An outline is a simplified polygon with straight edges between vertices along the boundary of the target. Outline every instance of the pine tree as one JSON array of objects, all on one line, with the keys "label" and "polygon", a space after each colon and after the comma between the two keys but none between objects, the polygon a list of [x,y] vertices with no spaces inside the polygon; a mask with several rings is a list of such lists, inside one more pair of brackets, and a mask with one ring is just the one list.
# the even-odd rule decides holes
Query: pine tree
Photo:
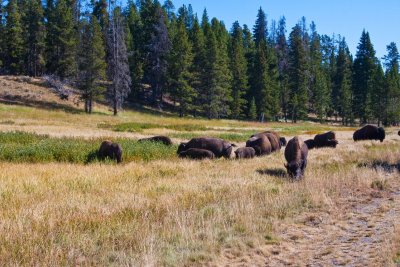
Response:
[{"label": "pine tree", "polygon": [[138,12],[136,6],[132,1],[128,5],[126,19],[129,32],[127,35],[129,61],[129,65],[131,76],[132,83],[131,94],[130,96],[131,100],[143,100],[144,96],[143,88],[142,83],[144,72],[144,56],[141,49],[141,44],[142,40],[141,37],[141,33],[143,26],[141,22],[140,14]]},{"label": "pine tree", "polygon": [[360,123],[365,123],[372,117],[371,110],[371,95],[373,87],[373,75],[376,69],[376,64],[377,60],[375,56],[375,52],[372,44],[370,38],[369,33],[364,30],[362,34],[354,62],[353,73],[353,104],[355,116],[360,119]]},{"label": "pine tree", "polygon": [[388,105],[388,91],[385,82],[385,77],[383,69],[381,64],[377,61],[376,67],[373,74],[373,83],[372,90],[370,94],[371,96],[371,109],[372,117],[377,120],[379,127],[386,116],[385,112]]},{"label": "pine tree", "polygon": [[35,0],[31,1],[27,1],[27,9],[23,20],[24,22],[24,43],[25,49],[24,54],[26,70],[26,73],[32,76],[36,76],[40,75],[44,73],[45,61],[45,36],[44,15],[44,11],[42,5],[41,0]]},{"label": "pine tree", "polygon": [[78,85],[82,93],[82,97],[85,102],[85,112],[92,113],[93,104],[93,100],[99,99],[104,93],[105,89],[102,83],[106,78],[106,72],[105,51],[101,29],[96,17],[92,15],[89,21],[84,21],[82,28],[81,43],[79,51],[79,64]]},{"label": "pine tree", "polygon": [[152,101],[153,105],[159,105],[162,101],[163,92],[166,81],[167,63],[167,57],[171,47],[171,43],[168,35],[168,31],[165,19],[164,14],[161,8],[158,8],[157,11],[158,20],[156,24],[154,24],[154,34],[153,34],[149,44],[149,53],[148,58],[150,66],[149,73],[150,82],[152,89]]},{"label": "pine tree", "polygon": [[256,105],[254,97],[253,97],[250,103],[249,110],[248,118],[251,120],[255,121],[257,118],[257,112]]},{"label": "pine tree", "polygon": [[276,51],[278,66],[279,77],[280,99],[280,104],[283,114],[285,120],[287,123],[288,113],[289,91],[288,63],[288,46],[286,38],[286,20],[283,16],[279,21],[276,36],[277,40],[276,41]]},{"label": "pine tree", "polygon": [[194,117],[202,111],[202,98],[200,97],[202,93],[202,88],[204,88],[203,81],[205,80],[204,76],[205,76],[204,68],[205,60],[204,34],[199,22],[197,15],[194,20],[193,25],[189,32],[189,37],[191,44],[192,50],[193,60],[192,64],[190,68],[191,76],[191,87],[194,89],[196,97],[193,99],[192,106],[192,110]]},{"label": "pine tree", "polygon": [[47,31],[46,46],[47,54],[46,58],[48,72],[58,75],[62,79],[73,77],[76,73],[77,67],[76,57],[77,49],[77,42],[74,19],[72,9],[68,4],[66,0],[57,0],[55,7],[49,6],[47,8]]},{"label": "pine tree", "polygon": [[248,89],[247,68],[247,64],[245,54],[245,50],[243,40],[243,32],[240,24],[236,21],[233,25],[231,32],[231,39],[229,49],[230,66],[232,74],[232,99],[233,97],[231,108],[232,114],[232,118],[237,119],[243,117],[245,109],[246,102],[247,102],[244,98],[246,94]]},{"label": "pine tree", "polygon": [[398,125],[400,121],[400,105],[399,107],[400,99],[400,85],[399,66],[399,62],[400,56],[396,44],[392,42],[387,47],[387,54],[384,58],[384,63],[386,71],[385,73],[386,87],[385,85],[386,91],[382,93],[386,95],[387,100],[385,104],[386,110],[386,116],[384,123],[387,125]]},{"label": "pine tree", "polygon": [[107,37],[108,61],[108,78],[112,81],[112,85],[109,88],[109,96],[113,110],[114,115],[117,115],[119,110],[122,106],[125,99],[128,95],[131,89],[131,79],[129,69],[128,55],[126,45],[126,26],[123,15],[122,16],[120,7],[116,7],[111,9],[113,10]]},{"label": "pine tree", "polygon": [[353,122],[352,105],[352,94],[351,90],[352,80],[352,59],[348,47],[344,38],[339,41],[339,49],[336,61],[336,68],[334,82],[334,87],[335,95],[338,95],[334,99],[334,103],[335,109],[341,117],[343,126]]},{"label": "pine tree", "polygon": [[298,23],[292,30],[289,37],[289,67],[288,71],[289,77],[290,97],[289,104],[289,112],[292,118],[292,122],[297,122],[298,119],[302,119],[306,118],[308,111],[307,105],[308,101],[308,69],[307,56],[303,42],[303,38],[302,29]]},{"label": "pine tree", "polygon": [[[3,0],[0,0],[0,36],[4,36],[5,32],[4,18],[4,13]],[[4,62],[5,51],[4,42],[4,38],[0,38],[0,73],[2,73],[3,66]]]},{"label": "pine tree", "polygon": [[5,67],[9,72],[11,74],[21,74],[23,67],[23,51],[24,47],[23,40],[23,31],[21,23],[21,16],[17,1],[18,0],[9,0],[6,9],[7,13],[6,20],[6,25],[4,30],[5,34],[4,38],[5,46]]},{"label": "pine tree", "polygon": [[323,70],[322,61],[322,55],[321,50],[320,37],[316,30],[315,22],[312,22],[311,27],[311,37],[310,60],[310,87],[311,94],[310,99],[312,102],[313,107],[318,119],[322,122],[325,117],[326,117],[329,106],[329,103],[328,80]]},{"label": "pine tree", "polygon": [[[106,41],[106,39],[108,26],[109,24],[109,20],[108,7],[107,0],[99,0],[95,1],[92,14],[96,17],[98,21],[101,28],[102,34],[103,32],[104,45]],[[132,4],[128,4],[129,8]]]},{"label": "pine tree", "polygon": [[166,12],[167,16],[170,21],[174,18],[175,14],[174,13],[175,8],[173,2],[170,0],[165,0],[163,6],[163,7]]},{"label": "pine tree", "polygon": [[170,56],[169,77],[169,85],[171,88],[173,93],[172,96],[176,99],[179,104],[179,114],[182,118],[191,108],[192,101],[195,96],[195,92],[190,84],[192,77],[191,78],[190,68],[193,59],[192,56],[192,49],[185,26],[184,20],[178,20],[177,31],[173,39],[172,44],[172,48]]}]

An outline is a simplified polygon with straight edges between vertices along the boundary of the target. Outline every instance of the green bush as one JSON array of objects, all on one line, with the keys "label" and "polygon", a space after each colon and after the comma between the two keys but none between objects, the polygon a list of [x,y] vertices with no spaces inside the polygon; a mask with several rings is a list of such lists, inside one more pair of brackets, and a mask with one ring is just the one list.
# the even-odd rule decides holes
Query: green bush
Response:
[{"label": "green bush", "polygon": [[[7,132],[5,133],[0,133],[0,161],[37,163],[44,162],[58,162],[81,163],[89,163],[97,160],[97,151],[101,143],[104,139],[96,138],[98,139],[68,138],[54,138],[44,135],[40,135],[22,132]],[[122,146],[123,152],[123,162],[138,161],[142,160],[146,161],[176,157],[175,153],[177,146],[166,146],[162,144],[149,142],[139,143],[134,140],[123,138],[113,139]]]}]

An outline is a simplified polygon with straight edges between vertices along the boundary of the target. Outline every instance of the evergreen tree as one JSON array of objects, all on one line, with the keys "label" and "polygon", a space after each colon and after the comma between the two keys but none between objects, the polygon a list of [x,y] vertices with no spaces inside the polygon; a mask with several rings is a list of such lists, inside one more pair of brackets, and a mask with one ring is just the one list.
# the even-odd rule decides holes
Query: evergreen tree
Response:
[{"label": "evergreen tree", "polygon": [[46,47],[47,53],[46,60],[48,72],[56,74],[62,79],[72,77],[76,74],[77,66],[76,58],[77,48],[77,42],[73,12],[72,8],[68,4],[68,0],[58,0],[54,6],[47,6],[47,30]]},{"label": "evergreen tree", "polygon": [[109,96],[113,110],[114,115],[118,115],[118,111],[122,106],[123,102],[128,95],[131,89],[131,79],[129,69],[128,55],[126,45],[126,27],[123,15],[122,16],[120,7],[116,7],[111,9],[113,10],[107,37],[108,61],[108,78],[112,81],[112,85],[109,88]]},{"label": "evergreen tree", "polygon": [[362,34],[354,62],[353,73],[353,101],[354,113],[356,117],[360,119],[360,123],[367,123],[368,119],[371,119],[372,114],[371,113],[371,95],[373,88],[373,81],[374,73],[376,69],[376,64],[377,60],[375,56],[375,52],[372,44],[370,38],[369,33],[364,30]]},{"label": "evergreen tree", "polygon": [[292,30],[289,37],[289,67],[288,71],[289,77],[290,96],[289,103],[289,112],[292,118],[292,122],[297,122],[298,119],[302,119],[306,118],[308,111],[307,107],[308,99],[308,75],[307,56],[303,42],[303,37],[301,25],[297,24]]},{"label": "evergreen tree", "polygon": [[376,67],[373,74],[373,84],[371,94],[370,92],[371,98],[370,107],[373,118],[377,120],[378,125],[380,125],[386,116],[386,112],[385,112],[389,102],[387,97],[388,95],[388,91],[385,82],[385,77],[384,72],[382,66],[379,61],[376,63]]},{"label": "evergreen tree", "polygon": [[16,75],[21,73],[23,69],[23,52],[24,48],[23,37],[23,31],[21,23],[21,16],[17,1],[18,0],[9,0],[6,9],[7,13],[6,20],[6,25],[4,30],[5,54],[5,68],[12,74]]},{"label": "evergreen tree", "polygon": [[243,39],[243,32],[240,24],[236,21],[233,25],[231,32],[231,39],[229,48],[230,66],[232,74],[232,99],[233,97],[231,108],[232,113],[231,115],[234,119],[238,119],[244,115],[246,101],[244,97],[247,92],[248,88],[247,69],[247,64],[245,55],[245,51]]},{"label": "evergreen tree", "polygon": [[[4,36],[5,32],[4,31],[5,26],[4,21],[4,13],[3,0],[0,0],[0,36]],[[4,42],[4,38],[0,38],[0,75],[2,72],[3,66],[5,53]]]},{"label": "evergreen tree", "polygon": [[342,124],[347,125],[353,122],[352,105],[352,94],[351,90],[352,78],[352,59],[348,47],[344,38],[340,40],[338,53],[336,61],[336,68],[334,82],[334,87],[335,95],[338,95],[334,99],[334,105],[339,115],[342,119]]},{"label": "evergreen tree", "polygon": [[30,1],[27,1],[27,9],[23,20],[24,22],[24,37],[25,55],[25,59],[26,73],[32,76],[36,76],[40,75],[44,73],[45,61],[45,57],[44,53],[45,49],[45,36],[44,15],[44,11],[42,5],[41,0],[34,0]]},{"label": "evergreen tree", "polygon": [[286,122],[287,122],[288,114],[289,90],[289,86],[288,81],[289,83],[288,70],[288,46],[286,38],[286,20],[284,16],[279,20],[278,24],[276,36],[276,51],[278,66],[279,77],[280,99],[280,105]]},{"label": "evergreen tree", "polygon": [[254,26],[253,33],[254,39],[256,46],[260,46],[261,43],[266,44],[268,35],[267,24],[267,20],[266,15],[262,8],[260,7],[258,11],[257,18]]},{"label": "evergreen tree", "polygon": [[149,74],[150,82],[152,89],[152,103],[155,105],[162,102],[163,90],[166,82],[167,62],[167,57],[171,47],[171,43],[168,34],[168,30],[166,24],[165,18],[161,8],[157,9],[158,20],[156,24],[154,24],[154,34],[153,34],[149,44],[149,49],[148,60],[150,64]]},{"label": "evergreen tree", "polygon": [[[105,45],[106,39],[108,26],[109,24],[109,20],[108,7],[107,0],[99,0],[95,1],[92,14],[96,17],[98,21],[101,28],[101,30],[103,34],[104,43]],[[127,4],[130,8],[131,4],[131,3]]]},{"label": "evergreen tree", "polygon": [[250,103],[249,110],[248,118],[253,121],[257,119],[257,112],[256,105],[254,97],[253,97]]},{"label": "evergreen tree", "polygon": [[176,99],[179,104],[179,115],[182,117],[190,110],[193,98],[195,96],[195,92],[190,84],[191,78],[190,67],[192,63],[192,48],[186,30],[184,20],[178,21],[177,30],[172,42],[172,48],[170,56],[169,77],[169,85],[172,89],[172,95],[174,99]]},{"label": "evergreen tree", "polygon": [[321,50],[320,37],[317,32],[314,22],[312,22],[311,27],[311,37],[310,60],[310,80],[311,94],[309,99],[312,103],[313,108],[318,118],[321,122],[326,117],[329,106],[329,102],[328,81],[323,70],[322,61],[322,55]]},{"label": "evergreen tree", "polygon": [[386,92],[383,92],[383,97],[386,93],[387,100],[385,104],[386,110],[385,119],[384,123],[387,125],[398,125],[400,121],[400,85],[399,66],[399,62],[400,56],[396,44],[392,42],[387,47],[387,54],[384,58],[384,63],[386,71],[385,73],[386,85]]},{"label": "evergreen tree", "polygon": [[143,90],[142,83],[144,72],[144,57],[143,52],[141,49],[141,44],[142,40],[141,37],[141,33],[143,26],[141,22],[140,14],[137,10],[136,5],[131,1],[128,5],[126,19],[129,32],[127,35],[129,63],[130,70],[132,83],[131,94],[131,100],[143,100],[144,94]]},{"label": "evergreen tree", "polygon": [[79,68],[78,83],[79,87],[82,91],[82,97],[85,102],[85,112],[92,113],[93,101],[103,95],[105,89],[101,82],[106,79],[106,72],[105,51],[101,28],[96,17],[92,15],[89,21],[85,21],[83,24],[79,53]]},{"label": "evergreen tree", "polygon": [[170,0],[165,0],[163,6],[163,7],[166,12],[167,16],[170,21],[174,18],[175,14],[174,13],[175,8],[173,2]]}]

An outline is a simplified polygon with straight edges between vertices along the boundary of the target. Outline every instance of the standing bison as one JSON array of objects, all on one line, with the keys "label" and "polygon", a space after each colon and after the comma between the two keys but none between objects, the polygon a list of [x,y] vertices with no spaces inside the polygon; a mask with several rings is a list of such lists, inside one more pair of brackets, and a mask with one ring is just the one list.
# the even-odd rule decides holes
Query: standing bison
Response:
[{"label": "standing bison", "polygon": [[172,145],[172,142],[170,138],[166,136],[154,136],[154,137],[139,139],[138,142],[154,142],[161,143],[168,146]]},{"label": "standing bison", "polygon": [[214,159],[215,157],[214,153],[208,150],[204,149],[190,148],[189,150],[183,151],[179,153],[179,157],[184,158],[199,159],[197,160],[208,159]]},{"label": "standing bison", "polygon": [[182,143],[179,145],[177,153],[179,154],[182,152],[192,148],[203,149],[208,150],[214,153],[215,157],[218,158],[224,157],[225,158],[229,158],[232,152],[232,147],[236,146],[235,145],[221,139],[217,138],[201,137],[203,138],[194,138],[190,140],[190,141],[186,143]]},{"label": "standing bison", "polygon": [[271,153],[272,151],[271,144],[267,136],[263,135],[259,135],[261,136],[255,136],[250,138],[246,143],[246,147],[250,147],[254,149],[257,156],[267,155]]},{"label": "standing bison", "polygon": [[241,159],[254,158],[256,154],[256,152],[254,148],[250,147],[241,147],[243,148],[239,148],[234,152],[235,154],[237,159]]},{"label": "standing bison", "polygon": [[382,143],[385,138],[385,131],[382,127],[378,127],[373,125],[367,125],[362,128],[354,132],[353,137],[354,141],[367,140],[380,140]]},{"label": "standing bison", "polygon": [[98,151],[98,156],[100,160],[105,160],[103,159],[109,158],[117,161],[117,163],[121,163],[122,161],[122,149],[120,145],[107,140],[102,142]]},{"label": "standing bison", "polygon": [[285,156],[287,163],[285,166],[289,175],[296,179],[302,178],[307,165],[308,147],[300,138],[296,136],[288,142],[285,151]]}]

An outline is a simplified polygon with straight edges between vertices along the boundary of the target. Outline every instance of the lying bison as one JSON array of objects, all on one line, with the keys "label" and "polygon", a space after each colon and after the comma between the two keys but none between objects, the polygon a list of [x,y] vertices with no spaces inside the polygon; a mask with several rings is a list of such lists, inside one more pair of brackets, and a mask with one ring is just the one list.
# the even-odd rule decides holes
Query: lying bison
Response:
[{"label": "lying bison", "polygon": [[354,132],[353,137],[354,141],[367,140],[380,140],[382,143],[385,138],[385,131],[382,127],[378,127],[373,125],[367,125],[362,128]]},{"label": "lying bison", "polygon": [[257,156],[267,155],[271,153],[272,151],[271,144],[267,136],[263,135],[259,135],[261,136],[255,136],[249,139],[246,143],[246,147],[250,147],[254,149]]},{"label": "lying bison", "polygon": [[282,147],[286,146],[287,143],[286,138],[282,137],[277,133],[273,131],[264,131],[266,132],[262,132],[257,134],[255,134],[250,137],[258,137],[262,135],[269,135],[271,134],[275,136],[279,143],[279,146]]},{"label": "lying bison", "polygon": [[307,146],[309,150],[316,148],[315,141],[314,139],[309,139],[303,142],[307,145]]},{"label": "lying bison", "polygon": [[400,136],[400,131],[398,131],[398,135]]},{"label": "lying bison", "polygon": [[239,148],[234,152],[236,156],[236,158],[241,159],[254,158],[256,154],[256,152],[254,148],[250,147],[241,147],[243,148]]},{"label": "lying bison", "polygon": [[336,148],[337,144],[338,146],[338,141],[336,140],[336,136],[335,132],[331,131],[329,131],[329,132],[321,134],[317,134],[314,138],[315,144],[315,148],[330,147]]},{"label": "lying bison", "polygon": [[307,165],[308,147],[300,138],[296,136],[288,142],[285,151],[285,157],[287,161],[287,164],[285,164],[288,174],[292,177],[296,179],[302,178]]},{"label": "lying bison", "polygon": [[217,138],[201,137],[203,138],[194,138],[190,140],[190,141],[186,143],[182,143],[179,145],[177,153],[179,154],[182,152],[192,148],[203,149],[208,150],[214,153],[215,157],[218,158],[222,157],[229,158],[232,152],[232,147],[236,146],[235,145],[221,139]]},{"label": "lying bison", "polygon": [[214,159],[215,157],[214,153],[208,150],[204,149],[190,148],[190,149],[183,151],[179,153],[179,157],[184,158],[199,159],[197,160],[208,159]]},{"label": "lying bison", "polygon": [[98,156],[100,160],[105,160],[103,159],[109,158],[117,161],[117,163],[121,163],[122,161],[122,149],[120,145],[107,140],[108,141],[103,141],[98,151]]},{"label": "lying bison", "polygon": [[154,142],[161,143],[168,146],[172,145],[172,142],[170,138],[166,136],[154,136],[154,137],[139,139],[138,142]]}]

